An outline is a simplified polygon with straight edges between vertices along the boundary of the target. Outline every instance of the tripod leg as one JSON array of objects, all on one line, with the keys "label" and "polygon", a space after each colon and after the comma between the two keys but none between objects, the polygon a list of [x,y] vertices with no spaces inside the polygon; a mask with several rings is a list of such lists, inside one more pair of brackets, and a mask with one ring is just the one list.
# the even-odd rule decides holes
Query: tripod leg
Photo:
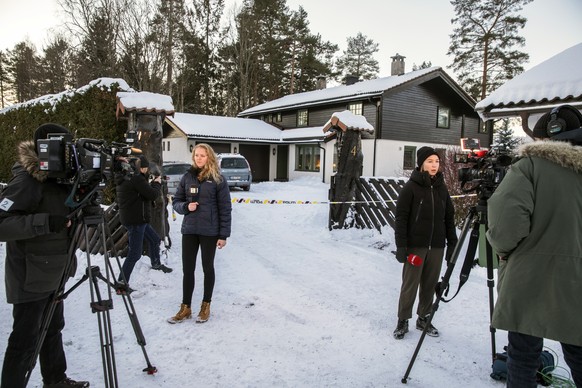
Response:
[{"label": "tripod leg", "polygon": [[[148,374],[153,374],[157,372],[157,368],[151,364],[145,348],[146,340],[139,322],[133,303],[130,293],[125,292],[121,294],[129,318],[136,337],[137,342],[141,347],[147,366],[142,370]],[[113,269],[110,262],[106,244],[107,240],[106,236],[111,237],[110,233],[106,234],[105,224],[102,223],[101,232],[104,256],[107,268],[113,273]],[[121,274],[122,272],[119,257],[115,254],[116,260]],[[112,252],[114,252],[114,244],[111,238]]]},{"label": "tripod leg", "polygon": [[493,266],[493,251],[491,246],[487,240],[486,243],[487,267],[487,278],[489,301],[490,323],[491,342],[492,356],[492,363],[497,357],[496,346],[496,342],[495,337],[496,329],[492,325],[492,319],[494,307],[494,293],[495,283],[494,279]]},{"label": "tripod leg", "polygon": [[[461,235],[453,252],[450,263],[445,272],[440,283],[437,287],[437,295],[426,324],[404,375],[401,381],[404,385],[407,383],[409,375],[425,338],[427,331],[438,308],[443,295],[448,288],[450,278],[452,274],[459,255],[470,228],[474,223],[476,212],[474,208],[471,208],[464,222]],[[466,256],[465,263],[468,260]]]}]

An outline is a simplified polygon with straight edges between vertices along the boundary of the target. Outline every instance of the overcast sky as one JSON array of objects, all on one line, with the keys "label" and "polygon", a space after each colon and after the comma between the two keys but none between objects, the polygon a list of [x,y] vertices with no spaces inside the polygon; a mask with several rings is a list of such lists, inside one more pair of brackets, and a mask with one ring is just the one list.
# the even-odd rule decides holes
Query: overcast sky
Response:
[{"label": "overcast sky", "polygon": [[[453,8],[449,0],[365,0],[360,3],[349,0],[287,0],[288,7],[296,11],[300,5],[308,12],[311,32],[320,34],[324,39],[340,45],[340,51],[346,50],[346,37],[355,37],[359,31],[379,44],[379,51],[375,56],[380,64],[380,76],[389,76],[391,57],[397,53],[406,57],[406,70],[410,71],[414,63],[419,65],[424,61],[431,61],[433,66],[440,66],[453,73],[448,67],[452,61],[446,54],[450,42],[448,37],[452,31],[450,21],[453,16]],[[523,14],[529,20],[522,34],[526,39],[526,45],[522,50],[530,54],[530,61],[526,66],[526,70],[571,46],[582,41],[582,0],[535,0],[524,8]],[[27,38],[37,45],[39,52],[46,42],[46,37],[50,29],[59,25],[57,0],[0,0],[0,49],[11,49],[17,43]],[[226,0],[228,10],[235,3],[240,4],[242,0]]]}]

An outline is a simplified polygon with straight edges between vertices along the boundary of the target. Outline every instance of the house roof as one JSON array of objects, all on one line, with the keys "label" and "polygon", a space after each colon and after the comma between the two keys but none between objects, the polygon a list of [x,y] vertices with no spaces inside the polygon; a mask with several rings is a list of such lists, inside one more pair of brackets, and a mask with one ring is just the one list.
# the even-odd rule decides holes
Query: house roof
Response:
[{"label": "house roof", "polygon": [[219,140],[265,142],[271,143],[297,141],[321,141],[325,138],[322,132],[322,127],[304,128],[282,130],[261,120],[256,119],[227,117],[182,113],[176,112],[173,117],[166,117],[166,121],[173,127],[181,131],[189,138],[197,138]]},{"label": "house roof", "polygon": [[582,109],[582,42],[550,58],[536,66],[508,81],[476,105],[475,109],[484,120],[503,117],[518,116],[525,112],[534,113],[546,112],[555,106],[563,104],[570,104]]},{"label": "house roof", "polygon": [[168,95],[159,94],[150,92],[119,92],[116,94],[117,100],[117,116],[125,114],[127,112],[142,112],[163,113],[167,115],[174,115],[175,112],[171,97]]},{"label": "house roof", "polygon": [[439,76],[443,77],[453,87],[473,106],[474,102],[472,98],[458,86],[455,83],[440,67],[430,67],[430,68],[413,71],[397,76],[392,76],[357,82],[351,85],[344,85],[318,90],[289,95],[246,109],[237,115],[242,117],[277,110],[295,109],[303,107],[364,98],[381,95],[386,91],[413,82],[419,81],[425,78],[433,78]]}]

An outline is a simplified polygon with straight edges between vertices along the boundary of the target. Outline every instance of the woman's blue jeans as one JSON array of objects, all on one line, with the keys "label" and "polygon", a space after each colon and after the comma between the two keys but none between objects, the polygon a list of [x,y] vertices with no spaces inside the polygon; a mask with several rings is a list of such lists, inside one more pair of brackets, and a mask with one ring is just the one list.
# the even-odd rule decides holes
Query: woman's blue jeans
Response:
[{"label": "woman's blue jeans", "polygon": [[[122,267],[122,272],[126,282],[129,282],[130,277],[134,267],[141,257],[143,252],[143,246],[144,238],[148,246],[148,250],[150,257],[152,267],[160,265],[160,245],[161,239],[150,224],[144,223],[146,224],[124,225],[128,232],[128,244],[129,244],[127,256]],[[121,276],[119,280],[124,280]]]}]

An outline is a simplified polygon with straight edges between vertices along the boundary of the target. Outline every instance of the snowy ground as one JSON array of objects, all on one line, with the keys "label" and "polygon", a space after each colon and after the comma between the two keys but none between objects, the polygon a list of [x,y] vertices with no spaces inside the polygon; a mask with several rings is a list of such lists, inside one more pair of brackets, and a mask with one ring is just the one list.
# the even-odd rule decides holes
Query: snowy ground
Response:
[{"label": "snowy ground", "polygon": [[[196,324],[193,319],[182,324],[170,325],[165,320],[178,311],[181,300],[181,216],[170,222],[173,246],[167,253],[166,263],[176,270],[169,275],[150,270],[148,257],[140,260],[132,275],[131,286],[138,290],[131,296],[147,342],[146,350],[151,362],[159,371],[154,376],[141,372],[146,363],[120,296],[114,295],[114,308],[111,314],[118,382],[120,387],[399,387],[422,332],[412,328],[403,341],[393,339],[402,267],[390,252],[394,247],[392,229],[386,228],[382,233],[366,230],[327,230],[328,205],[319,204],[299,205],[233,204],[233,231],[226,247],[217,253],[216,264],[217,278],[210,319],[206,324]],[[450,303],[441,303],[433,321],[442,334],[439,338],[426,337],[411,371],[407,387],[500,387],[504,385],[491,379],[491,336],[489,330],[488,292],[485,269],[477,267],[457,297]],[[90,380],[94,387],[104,387],[97,318],[89,308],[89,286],[86,282],[65,301],[67,325],[63,334],[71,378]],[[328,186],[317,180],[304,179],[288,183],[268,182],[253,185],[251,192],[232,191],[230,196],[238,198],[326,201]],[[0,358],[3,358],[11,323],[11,306],[5,303],[5,289],[0,286]],[[198,264],[193,310],[197,308],[202,296],[202,271]],[[38,365],[31,378],[29,387],[42,387]],[[558,365],[565,365],[558,344],[548,340],[545,344],[559,354]],[[506,341],[506,332],[496,332],[497,350],[501,350]],[[79,252],[81,262],[75,280],[81,277],[87,262],[85,253]],[[4,277],[4,243],[0,247],[0,277]],[[91,256],[92,263],[104,268],[101,256]],[[459,277],[456,272],[451,278],[451,288],[456,289]]]}]

